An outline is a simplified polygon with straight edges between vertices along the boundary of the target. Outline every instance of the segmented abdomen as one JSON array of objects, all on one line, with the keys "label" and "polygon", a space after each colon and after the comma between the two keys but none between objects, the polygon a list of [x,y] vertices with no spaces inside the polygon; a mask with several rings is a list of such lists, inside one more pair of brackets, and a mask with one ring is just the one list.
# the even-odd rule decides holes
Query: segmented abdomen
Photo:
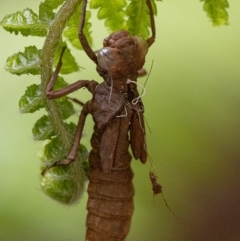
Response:
[{"label": "segmented abdomen", "polygon": [[[132,181],[133,173],[130,167],[131,156],[128,152],[127,144],[122,156],[124,158],[121,163],[125,163],[124,168],[114,168],[114,163],[110,173],[103,173],[101,166],[101,161],[99,151],[99,143],[101,140],[101,134],[97,133],[95,127],[95,131],[92,137],[91,142],[94,149],[90,152],[89,161],[90,165],[88,193],[89,197],[87,205],[88,213],[86,224],[87,226],[86,240],[91,241],[124,241],[130,229],[131,218],[134,210],[133,203],[134,190]],[[126,140],[128,143],[128,139],[126,135]]]}]

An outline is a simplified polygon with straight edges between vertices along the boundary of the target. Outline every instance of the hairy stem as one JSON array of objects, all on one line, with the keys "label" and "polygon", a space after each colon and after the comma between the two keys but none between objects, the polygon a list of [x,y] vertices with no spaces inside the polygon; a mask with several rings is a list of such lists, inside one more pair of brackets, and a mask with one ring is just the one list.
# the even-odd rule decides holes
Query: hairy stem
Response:
[{"label": "hairy stem", "polygon": [[[56,49],[58,43],[60,39],[66,23],[77,8],[81,1],[82,0],[67,0],[61,8],[56,15],[50,26],[48,36],[47,36],[42,50],[41,69],[41,85],[44,94],[48,84],[52,76],[52,68],[54,57],[54,53]],[[55,101],[53,100],[49,100],[46,98],[48,109],[47,109],[50,120],[56,131],[67,149],[69,149],[71,144],[71,137],[63,122],[62,118]]]},{"label": "hairy stem", "polygon": [[[46,89],[51,78],[53,73],[52,68],[54,58],[54,54],[59,41],[61,38],[65,25],[78,6],[81,2],[81,0],[67,0],[56,15],[50,26],[48,36],[47,36],[42,50],[41,65],[41,84],[43,93],[45,96]],[[55,130],[63,144],[66,152],[69,152],[72,146],[72,141],[73,139],[71,134],[68,130],[64,124],[61,114],[55,101],[53,100],[49,100],[46,98],[48,116]],[[74,182],[78,187],[75,192],[73,196],[73,201],[80,196],[84,189],[85,180],[87,179],[85,172],[82,167],[82,161],[79,155],[77,155],[76,160],[72,165],[68,175],[72,176]]]}]

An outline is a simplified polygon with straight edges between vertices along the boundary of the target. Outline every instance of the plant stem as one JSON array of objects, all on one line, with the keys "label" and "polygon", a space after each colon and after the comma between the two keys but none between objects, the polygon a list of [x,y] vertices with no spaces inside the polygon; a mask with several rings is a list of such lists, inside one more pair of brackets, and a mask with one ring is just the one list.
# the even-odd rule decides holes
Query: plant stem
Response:
[{"label": "plant stem", "polygon": [[[51,78],[53,73],[52,70],[54,55],[56,49],[59,41],[61,39],[62,33],[67,22],[82,1],[83,0],[67,0],[58,12],[55,17],[50,26],[49,31],[43,46],[41,60],[41,84],[43,95],[45,95],[46,89]],[[71,134],[64,124],[62,116],[60,111],[55,101],[53,100],[49,100],[45,97],[47,108],[48,116],[53,126],[55,131],[62,142],[64,146],[63,147],[68,153],[72,146],[72,142],[73,138]],[[68,175],[72,176],[73,180],[77,187],[73,197],[73,201],[80,196],[84,189],[84,185],[87,178],[84,170],[82,167],[82,162],[79,154],[76,159],[72,164],[70,169]]]},{"label": "plant stem", "polygon": [[[43,93],[45,93],[48,84],[52,76],[52,69],[54,57],[54,53],[56,49],[58,43],[61,38],[65,25],[78,6],[81,2],[81,0],[67,0],[61,8],[56,15],[50,26],[48,35],[47,36],[42,50],[41,69],[41,84]],[[54,100],[49,100],[46,98],[48,108],[47,109],[50,120],[55,130],[67,149],[69,149],[71,145],[71,136],[69,132],[66,128],[63,121],[61,114]]]}]

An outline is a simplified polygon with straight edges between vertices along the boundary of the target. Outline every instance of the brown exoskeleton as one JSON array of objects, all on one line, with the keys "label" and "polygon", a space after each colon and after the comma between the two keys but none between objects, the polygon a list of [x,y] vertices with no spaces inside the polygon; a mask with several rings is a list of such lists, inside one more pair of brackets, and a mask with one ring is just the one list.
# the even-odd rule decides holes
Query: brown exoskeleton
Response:
[{"label": "brown exoskeleton", "polygon": [[132,182],[133,174],[130,166],[131,156],[128,150],[130,144],[135,159],[139,159],[144,164],[147,159],[147,153],[145,139],[145,132],[143,114],[143,105],[136,86],[137,77],[144,64],[148,49],[153,43],[155,39],[155,27],[152,6],[150,0],[146,0],[150,15],[152,35],[149,39],[145,40],[139,37],[132,37],[126,30],[121,30],[112,34],[103,41],[103,48],[96,54],[89,45],[83,31],[85,19],[87,0],[83,0],[82,12],[79,29],[79,39],[84,50],[88,56],[96,65],[97,72],[105,81],[100,84],[93,80],[80,80],[60,90],[54,91],[53,87],[56,80],[62,64],[62,53],[57,67],[49,84],[46,93],[48,99],[55,99],[64,96],[83,87],[87,88],[93,95],[92,99],[84,104],[78,122],[75,139],[73,146],[66,160],[61,160],[52,166],[67,165],[75,160],[87,114],[91,114],[95,123],[94,130],[91,140],[92,149],[89,156],[89,183],[88,190],[89,198],[87,206],[88,211],[86,240],[93,241],[109,241],[124,240],[130,229],[131,218],[133,213],[133,202],[134,190]]},{"label": "brown exoskeleton", "polygon": [[149,176],[152,186],[153,194],[156,195],[161,194],[162,192],[162,186],[158,183],[157,182],[157,178],[153,171],[151,171],[149,172]]}]

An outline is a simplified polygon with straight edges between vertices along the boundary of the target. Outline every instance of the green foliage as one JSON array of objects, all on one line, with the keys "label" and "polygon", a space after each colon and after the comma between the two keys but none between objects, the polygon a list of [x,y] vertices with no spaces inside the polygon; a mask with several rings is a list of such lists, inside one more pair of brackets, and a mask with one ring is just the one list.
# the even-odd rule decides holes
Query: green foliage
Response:
[{"label": "green foliage", "polygon": [[36,141],[42,141],[48,139],[49,139],[54,135],[56,135],[56,133],[52,124],[48,116],[47,115],[43,115],[34,125],[33,130],[32,128],[33,139]]},{"label": "green foliage", "polygon": [[214,26],[227,25],[228,25],[228,14],[226,10],[229,6],[228,1],[226,0],[199,0],[204,2],[203,8],[207,13],[208,17],[211,19]]},{"label": "green foliage", "polygon": [[[69,147],[72,142],[76,127],[75,123],[66,123],[65,120],[75,113],[73,105],[66,97],[59,98],[55,101],[57,113],[52,114],[49,110],[49,105],[44,93],[45,91],[43,84],[34,84],[26,88],[25,94],[19,99],[19,108],[21,113],[32,113],[44,108],[48,111],[48,115],[43,115],[34,125],[32,131],[33,139],[39,141],[47,141],[44,147],[41,158],[42,160],[41,170],[61,160],[66,157],[69,151]],[[66,204],[71,204],[77,201],[80,197],[84,189],[84,182],[86,179],[87,166],[86,161],[88,153],[85,147],[80,146],[78,157],[74,164],[66,167],[57,167],[47,170],[41,181],[42,190],[48,195],[56,200]],[[55,15],[54,10],[67,1],[47,0],[39,5],[39,16],[30,9],[27,9],[5,16],[0,23],[2,27],[11,33],[20,34],[24,36],[46,36],[52,25]],[[25,74],[40,75],[44,76],[46,67],[42,64],[43,54],[43,50],[35,48],[37,46],[28,46],[23,52],[19,52],[8,58],[5,66],[6,70],[13,74],[20,75]],[[74,57],[71,53],[66,43],[62,39],[63,35],[59,35],[58,43],[55,49],[53,65],[57,65],[59,56],[62,50],[63,46],[67,46],[63,57],[63,65],[60,71],[61,74],[68,74],[78,71],[79,67]],[[74,45],[78,41],[77,30],[79,22],[79,13],[80,11],[79,6],[68,23],[65,34],[66,39]],[[59,134],[53,120],[60,117],[63,121],[59,119],[59,123],[65,131],[69,140],[69,144],[65,143]],[[54,86],[54,90],[60,89],[68,85],[60,75]],[[86,32],[90,41],[90,23],[88,23]],[[70,25],[73,29],[71,34],[69,34]],[[75,34],[73,38],[73,31]]]},{"label": "green foliage", "polygon": [[35,36],[46,36],[47,32],[46,25],[40,21],[37,14],[32,11],[32,10],[27,8],[22,11],[17,11],[16,13],[12,14],[6,15],[0,23],[3,28],[11,33],[13,32],[16,34],[20,33],[24,36],[30,36],[28,35]]},{"label": "green foliage", "polygon": [[[36,141],[43,141],[51,138],[57,135],[57,133],[54,128],[48,116],[47,115],[43,115],[42,117],[37,120],[32,129],[33,139]],[[68,128],[69,131],[73,136],[76,129],[76,125],[75,124],[71,122],[72,123],[65,123],[67,128]]]},{"label": "green foliage", "polygon": [[55,160],[60,160],[66,157],[66,148],[61,140],[58,136],[54,136],[56,137],[51,138],[48,143],[44,146],[44,150],[43,155],[41,158],[44,162],[43,171],[45,167],[51,165],[55,163]]},{"label": "green foliage", "polygon": [[[79,20],[81,9],[81,0],[46,0],[40,4],[38,14],[28,8],[5,16],[0,24],[6,31],[17,34],[19,33],[25,36],[37,36],[41,37],[46,36],[46,40],[42,49],[38,49],[34,46],[25,47],[25,51],[17,53],[8,58],[6,64],[6,70],[13,74],[20,75],[24,74],[41,75],[41,83],[29,86],[19,101],[19,108],[21,113],[33,113],[45,107],[47,113],[40,117],[34,125],[32,129],[33,139],[39,141],[46,141],[41,156],[41,171],[46,170],[45,174],[42,178],[41,183],[42,190],[48,195],[54,199],[62,203],[69,204],[75,203],[80,197],[84,189],[84,184],[88,167],[87,161],[88,153],[85,147],[80,145],[76,161],[67,166],[56,166],[53,168],[45,169],[55,163],[66,158],[72,145],[74,135],[76,128],[75,124],[66,122],[67,118],[75,113],[72,103],[65,97],[60,98],[56,100],[48,100],[45,95],[46,88],[51,77],[53,70],[56,66],[63,47],[67,47],[62,59],[63,64],[59,74],[68,74],[79,71],[79,67],[75,59],[67,45],[68,42],[77,49],[82,49],[79,43],[78,34]],[[116,31],[121,29],[125,29],[133,35],[148,38],[150,25],[149,10],[146,4],[146,0],[111,0],[107,1],[103,0],[91,0],[89,8],[98,9],[98,19],[105,19],[105,24],[110,31]],[[228,20],[228,16],[225,10],[228,6],[227,0],[200,0],[204,2],[204,9],[215,25],[227,24]],[[91,33],[91,13],[87,11],[84,32],[90,45],[92,44]],[[53,90],[61,89],[69,84],[59,75]],[[151,0],[155,16],[157,13],[157,8],[154,0]],[[59,9],[57,13],[54,10]]]},{"label": "green foliage", "polygon": [[[90,8],[95,9],[99,9],[97,17],[100,19],[105,19],[105,26],[112,32],[117,31],[121,29],[124,29],[131,33],[131,35],[136,36],[140,36],[148,39],[150,33],[149,32],[150,25],[149,14],[149,10],[146,4],[146,0],[128,0],[127,2],[124,0],[111,0],[107,2],[103,0],[92,0],[90,3]],[[153,8],[155,15],[157,14],[157,10],[156,5],[154,0],[151,0]],[[162,0],[157,0],[160,1]]]},{"label": "green foliage", "polygon": [[75,178],[73,175],[69,175],[70,170],[70,166],[57,166],[59,167],[54,167],[49,170],[42,178],[41,183],[41,187],[43,191],[46,195],[59,202],[63,204],[69,204],[67,205],[73,204],[77,202],[81,196],[82,193],[76,192],[77,189],[78,191],[78,184],[75,180]]},{"label": "green foliage", "polygon": [[65,1],[66,0],[45,0],[44,3],[48,8],[52,10],[57,8],[62,5]]},{"label": "green foliage", "polygon": [[51,8],[45,3],[40,3],[39,10],[39,19],[40,19],[42,23],[48,23],[54,19],[55,15]]},{"label": "green foliage", "polygon": [[[71,164],[67,166],[57,166],[50,169],[48,171],[44,176],[41,181],[41,187],[44,193],[57,201],[61,202],[63,204],[73,204],[77,202],[81,196],[83,191],[84,190],[82,186],[78,187],[82,183],[76,174],[76,169],[77,171],[76,165],[79,165],[81,163],[75,163],[75,166]],[[42,161],[42,169],[49,163],[49,159],[51,160],[50,163],[52,163],[59,158],[59,154],[63,154],[60,147],[64,147],[59,139],[55,138],[45,146],[44,151],[41,157]],[[87,163],[88,154],[87,149],[81,144],[79,150],[80,150],[82,163]],[[83,165],[86,166],[86,164]]]},{"label": "green foliage", "polygon": [[53,89],[56,90],[66,87],[68,84],[64,79],[63,77],[59,76],[58,76],[54,86]]},{"label": "green foliage", "polygon": [[6,15],[0,23],[0,24],[3,28],[11,33],[13,32],[16,34],[20,33],[24,36],[46,36],[47,34],[48,29],[51,22],[54,18],[56,14],[52,11],[58,7],[64,2],[66,1],[63,0],[46,0],[45,2],[41,3],[40,2],[39,9],[39,15],[38,15],[32,10],[28,8],[23,10],[24,11],[18,11],[15,13]]},{"label": "green foliage", "polygon": [[63,98],[60,98],[56,100],[57,106],[61,113],[62,118],[65,119],[66,119],[75,113],[73,105],[66,97],[61,97]]},{"label": "green foliage", "polygon": [[40,62],[41,50],[39,50],[34,46],[28,46],[30,47],[25,47],[25,48],[24,52],[19,52],[13,55],[7,59],[5,69],[12,74],[20,75],[24,74],[28,74],[39,75],[40,73]]},{"label": "green foliage", "polygon": [[[127,7],[126,12],[127,17],[128,15],[128,19],[126,23],[126,27],[129,32],[133,35],[136,36],[140,36],[146,38],[149,36],[149,32],[148,28],[150,27],[149,10],[146,4],[146,0],[132,0]],[[156,13],[156,7],[154,1],[152,1],[153,8],[155,11],[155,15]]]},{"label": "green foliage", "polygon": [[40,109],[45,107],[46,104],[45,99],[42,93],[40,85],[32,84],[34,85],[32,85],[28,87],[27,88],[24,95],[20,98],[19,103],[19,108],[21,113],[32,113]]},{"label": "green foliage", "polygon": [[[78,49],[82,49],[82,47],[80,44],[78,36],[78,32],[80,17],[81,7],[83,6],[79,5],[77,9],[73,14],[69,20],[66,25],[66,29],[65,29],[63,34],[66,38],[74,47]],[[86,12],[86,17],[85,22],[84,33],[90,45],[92,45],[91,31],[90,30],[91,26],[92,26],[90,22],[91,12]]]},{"label": "green foliage", "polygon": [[[41,187],[44,193],[55,200],[60,202],[63,204],[73,204],[77,202],[81,196],[84,189],[82,183],[81,177],[79,174],[82,170],[82,166],[78,161],[67,166],[57,166],[50,169],[46,172],[44,176],[42,176],[41,183]],[[61,141],[58,137],[53,137],[44,147],[44,149],[40,157],[42,161],[42,165],[41,169],[44,170],[46,166],[48,166],[54,163],[56,159],[62,160],[65,156],[66,151],[65,147]],[[79,150],[81,157],[82,163],[85,163],[87,161],[88,155],[87,149],[84,146],[80,145]],[[85,175],[83,179],[86,179]],[[86,164],[83,165],[86,166]]]},{"label": "green foliage", "polygon": [[105,25],[112,31],[117,31],[123,28],[124,28],[124,18],[125,14],[123,9],[126,5],[126,1],[124,0],[111,0],[107,1],[103,0],[92,0],[90,3],[90,8],[97,9],[99,8],[98,13],[98,15],[97,15],[99,19],[105,19]]}]

